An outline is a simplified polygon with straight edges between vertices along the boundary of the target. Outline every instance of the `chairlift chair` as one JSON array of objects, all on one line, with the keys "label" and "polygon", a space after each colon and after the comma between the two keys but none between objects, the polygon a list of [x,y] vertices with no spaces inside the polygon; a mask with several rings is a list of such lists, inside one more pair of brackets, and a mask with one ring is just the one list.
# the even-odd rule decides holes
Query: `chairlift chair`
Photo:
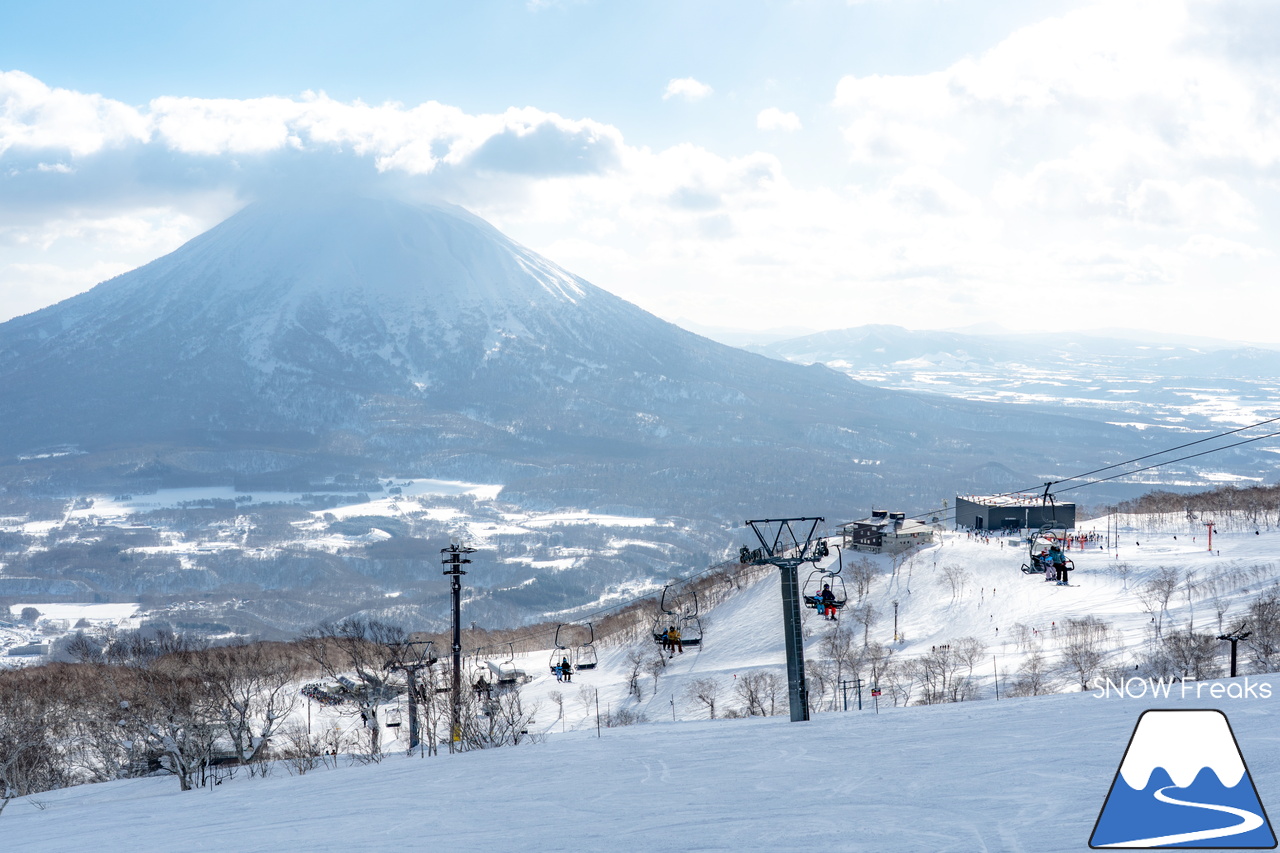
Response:
[{"label": "chairlift chair", "polygon": [[675,626],[680,632],[682,646],[700,647],[703,637],[696,592],[692,591],[686,596],[669,595],[672,586],[668,585],[663,591],[659,605],[659,613],[654,621],[653,636],[655,643],[665,648],[667,627]]},{"label": "chairlift chair", "polygon": [[[564,626],[563,622],[557,626],[554,642],[554,646],[549,659],[549,670],[554,674],[558,668],[562,666],[562,662],[570,659],[572,652],[569,648],[561,643],[561,630]],[[570,661],[570,675],[574,667],[572,661]]]},{"label": "chairlift chair", "polygon": [[[1043,525],[1037,533],[1029,537],[1028,554],[1027,560],[1022,564],[1021,569],[1022,573],[1040,575],[1045,572],[1045,566],[1039,556],[1041,552],[1048,552],[1051,546],[1057,545],[1061,548],[1065,543],[1067,534],[1066,528],[1057,523],[1048,523]],[[1074,562],[1067,558],[1065,561],[1068,571],[1074,570]]]},{"label": "chairlift chair", "polygon": [[589,634],[589,639],[577,647],[574,654],[574,666],[577,671],[592,670],[596,668],[598,664],[597,654],[594,645],[594,631],[592,623],[588,622],[587,626]]},{"label": "chairlift chair", "polygon": [[[815,610],[823,610],[826,604],[821,597],[822,585],[829,584],[834,597],[830,604],[836,609],[837,617],[848,601],[847,589],[842,576],[842,552],[839,546],[835,546],[837,557],[837,569],[820,568],[815,564],[815,568],[811,571],[802,587],[802,601],[808,607]],[[824,543],[823,551],[825,551],[825,540],[817,540]]]}]

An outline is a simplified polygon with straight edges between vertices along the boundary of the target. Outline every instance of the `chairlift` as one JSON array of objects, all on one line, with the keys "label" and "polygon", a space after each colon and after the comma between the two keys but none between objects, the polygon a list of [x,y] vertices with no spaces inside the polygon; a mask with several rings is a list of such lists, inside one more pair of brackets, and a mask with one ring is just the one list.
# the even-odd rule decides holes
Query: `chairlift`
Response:
[{"label": "chairlift", "polygon": [[[1067,540],[1067,528],[1056,519],[1056,505],[1049,489],[1052,483],[1046,483],[1042,502],[1050,508],[1051,521],[1042,524],[1039,530],[1028,538],[1028,557],[1021,567],[1023,573],[1035,575],[1043,575],[1052,567],[1048,557],[1051,550],[1056,547],[1061,552]],[[1074,570],[1074,562],[1064,556],[1062,562],[1067,573]]]},{"label": "chairlift", "polygon": [[399,728],[402,724],[402,716],[399,707],[395,707],[390,710],[388,714],[388,718],[385,724],[386,728]]},{"label": "chairlift", "polygon": [[594,647],[594,631],[592,623],[588,622],[587,626],[589,634],[588,640],[577,647],[574,656],[574,666],[577,671],[593,670],[597,667],[598,661],[596,651]]},{"label": "chairlift", "polygon": [[[835,546],[837,557],[837,566],[834,570],[821,568],[814,563],[814,569],[809,574],[802,588],[802,601],[807,607],[822,612],[828,604],[836,609],[836,619],[848,601],[847,590],[842,575],[842,552],[839,546]],[[815,547],[815,554],[820,553],[829,554],[825,540],[819,539],[820,547]],[[823,586],[829,586],[833,597],[829,602],[823,599]]]},{"label": "chairlift", "polygon": [[496,666],[496,686],[502,689],[507,689],[529,681],[529,677],[524,671],[517,668],[514,663],[514,642],[508,642],[509,654],[507,659]]},{"label": "chairlift", "polygon": [[664,588],[659,604],[659,613],[654,620],[653,635],[654,641],[661,647],[666,648],[666,629],[673,626],[680,631],[682,646],[700,647],[703,637],[696,592],[691,590],[686,596],[668,595],[671,591],[671,584]]},{"label": "chairlift", "polygon": [[549,661],[549,670],[554,674],[559,673],[558,677],[563,675],[563,666],[566,661],[569,665],[569,673],[570,677],[575,666],[569,660],[572,651],[561,642],[561,631],[564,626],[563,622],[557,625],[553,648]]}]

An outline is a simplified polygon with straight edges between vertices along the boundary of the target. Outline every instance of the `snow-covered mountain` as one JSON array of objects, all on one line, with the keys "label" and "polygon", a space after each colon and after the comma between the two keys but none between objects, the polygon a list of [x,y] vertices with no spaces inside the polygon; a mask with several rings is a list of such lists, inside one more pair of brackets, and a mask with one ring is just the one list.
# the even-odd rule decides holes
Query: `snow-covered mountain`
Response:
[{"label": "snow-covered mountain", "polygon": [[1057,466],[1095,465],[1101,455],[1131,455],[1141,439],[1131,431],[1072,419],[878,390],[821,367],[800,367],[742,352],[679,329],[557,267],[459,208],[350,196],[321,196],[255,204],[173,253],[73,298],[0,326],[0,453],[30,457],[67,447],[89,454],[57,456],[66,483],[129,474],[144,486],[228,480],[259,489],[333,470],[423,474],[505,484],[504,497],[536,504],[720,515],[838,506],[850,516],[872,502],[917,502],[953,491],[985,488],[968,474],[995,460],[1035,481]]}]

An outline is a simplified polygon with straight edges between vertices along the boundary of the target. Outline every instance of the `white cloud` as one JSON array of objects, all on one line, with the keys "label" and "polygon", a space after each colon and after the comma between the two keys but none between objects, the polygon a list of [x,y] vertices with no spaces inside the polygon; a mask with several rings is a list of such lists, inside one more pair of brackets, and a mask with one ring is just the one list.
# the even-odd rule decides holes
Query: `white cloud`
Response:
[{"label": "white cloud", "polygon": [[763,130],[778,130],[790,132],[801,130],[801,123],[799,117],[794,112],[785,112],[775,107],[769,107],[759,112],[756,121],[757,128]]},{"label": "white cloud", "polygon": [[[1280,84],[1266,61],[1233,53],[1239,40],[1213,4],[1190,0],[1107,0],[1011,33],[988,50],[918,74],[846,76],[834,89],[841,158],[809,173],[833,175],[824,184],[771,152],[723,152],[687,142],[654,149],[627,142],[623,128],[528,107],[478,115],[438,102],[411,104],[340,101],[323,94],[241,100],[161,98],[140,107],[50,87],[22,73],[0,74],[0,317],[31,304],[36,292],[59,298],[98,262],[113,270],[147,261],[225,215],[236,200],[290,182],[384,182],[426,189],[469,208],[577,273],[662,316],[701,318],[711,325],[767,325],[805,305],[803,323],[827,328],[874,321],[946,326],[988,320],[1018,327],[1044,292],[1060,294],[1087,317],[1094,306],[1172,329],[1194,323],[1207,334],[1275,340],[1266,313],[1232,308],[1233,294],[1258,300],[1280,273],[1269,236],[1280,227]],[[773,107],[756,115],[760,129],[787,130],[799,118]],[[1208,291],[1216,296],[1191,320],[1167,306],[1187,305]],[[672,83],[667,96],[685,98],[710,88],[689,79]],[[820,136],[817,114],[797,145]],[[163,210],[181,224],[166,231]]]},{"label": "white cloud", "polygon": [[663,96],[664,100],[677,97],[690,101],[696,101],[707,97],[713,93],[713,88],[691,77],[673,79],[668,82]]}]

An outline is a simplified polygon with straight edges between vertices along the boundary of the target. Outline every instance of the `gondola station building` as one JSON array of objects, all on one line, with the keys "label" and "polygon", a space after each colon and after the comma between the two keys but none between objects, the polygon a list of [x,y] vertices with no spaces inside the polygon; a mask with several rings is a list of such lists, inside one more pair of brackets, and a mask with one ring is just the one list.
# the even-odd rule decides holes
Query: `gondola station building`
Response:
[{"label": "gondola station building", "polygon": [[955,505],[955,529],[1001,530],[1038,529],[1048,524],[1067,529],[1074,529],[1076,521],[1076,505],[1072,503],[1047,503],[1038,495],[1013,495],[979,496],[956,496]]}]

